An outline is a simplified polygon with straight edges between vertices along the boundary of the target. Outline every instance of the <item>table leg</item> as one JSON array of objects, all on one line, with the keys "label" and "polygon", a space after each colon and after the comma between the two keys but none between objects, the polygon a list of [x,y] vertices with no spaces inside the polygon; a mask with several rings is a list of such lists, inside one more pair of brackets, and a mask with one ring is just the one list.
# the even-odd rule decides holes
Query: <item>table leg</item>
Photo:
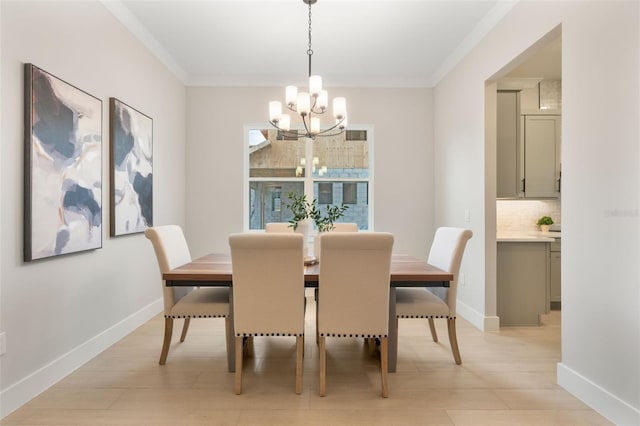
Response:
[{"label": "table leg", "polygon": [[235,372],[235,332],[233,314],[233,301],[232,290],[230,287],[229,292],[229,323],[227,337],[227,351],[228,371],[232,373]]},{"label": "table leg", "polygon": [[389,302],[389,314],[388,337],[388,372],[396,372],[398,344],[396,309],[396,291],[395,287],[390,287]]}]

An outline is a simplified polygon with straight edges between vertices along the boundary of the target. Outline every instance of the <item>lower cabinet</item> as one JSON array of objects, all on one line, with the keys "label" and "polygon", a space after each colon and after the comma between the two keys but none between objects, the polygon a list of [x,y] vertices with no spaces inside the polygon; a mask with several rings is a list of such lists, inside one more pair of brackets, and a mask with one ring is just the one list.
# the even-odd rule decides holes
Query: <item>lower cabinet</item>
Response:
[{"label": "lower cabinet", "polygon": [[560,239],[556,239],[556,242],[550,244],[550,309],[561,309],[561,244]]},{"label": "lower cabinet", "polygon": [[540,314],[549,313],[550,303],[550,244],[546,242],[497,242],[497,313],[500,319],[500,326],[540,325]]}]

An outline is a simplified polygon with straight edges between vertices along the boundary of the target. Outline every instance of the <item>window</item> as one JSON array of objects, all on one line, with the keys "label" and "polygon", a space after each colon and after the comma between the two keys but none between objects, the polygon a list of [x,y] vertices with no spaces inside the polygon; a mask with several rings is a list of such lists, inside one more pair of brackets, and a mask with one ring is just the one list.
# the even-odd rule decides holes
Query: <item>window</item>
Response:
[{"label": "window", "polygon": [[284,138],[278,130],[247,128],[245,132],[248,149],[245,169],[246,182],[245,191],[245,229],[264,229],[266,222],[286,222],[294,216],[287,206],[290,202],[287,197],[287,193],[307,194],[307,200],[316,199],[323,212],[326,206],[344,203],[349,206],[340,221],[357,223],[360,229],[371,229],[371,213],[369,192],[371,180],[371,129],[349,130],[338,136],[313,140]]}]

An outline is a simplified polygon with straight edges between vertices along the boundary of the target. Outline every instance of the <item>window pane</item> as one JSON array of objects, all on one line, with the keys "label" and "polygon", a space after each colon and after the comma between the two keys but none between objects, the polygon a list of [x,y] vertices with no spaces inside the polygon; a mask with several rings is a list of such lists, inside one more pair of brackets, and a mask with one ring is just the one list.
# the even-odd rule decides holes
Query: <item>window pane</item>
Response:
[{"label": "window pane", "polygon": [[302,195],[304,191],[304,182],[267,182],[263,181],[257,182],[250,182],[249,207],[249,229],[264,229],[264,224],[272,222],[288,222],[293,216],[290,210],[286,207],[290,202],[286,195],[290,192],[294,192]]},{"label": "window pane", "polygon": [[357,204],[357,183],[353,182],[344,182],[343,185],[343,204]]},{"label": "window pane", "polygon": [[[346,137],[346,132],[334,137],[318,138],[313,142],[313,163],[312,171],[313,177],[332,178],[369,178],[369,150],[366,131],[350,131],[348,141]],[[359,138],[356,140],[351,140],[355,137]]]},{"label": "window pane", "polygon": [[318,204],[333,204],[333,183],[318,183]]},{"label": "window pane", "polygon": [[[314,182],[314,198],[318,199],[318,203],[322,213],[324,214],[328,205],[341,205],[339,201],[344,199],[344,191],[345,185],[355,187],[356,197],[356,203],[352,204],[348,204],[348,208],[345,212],[343,217],[336,222],[342,222],[357,223],[360,230],[365,230],[369,229],[368,216],[369,218],[368,191],[368,182],[344,182],[338,181],[328,182],[324,181],[322,182]],[[338,203],[321,203],[321,186],[330,185],[333,199],[338,201]]]},{"label": "window pane", "polygon": [[304,138],[296,140],[286,140],[279,136],[278,130],[256,130],[250,130],[249,145],[250,143],[249,152],[249,177],[302,177],[304,173],[301,161],[305,153],[305,149]]}]

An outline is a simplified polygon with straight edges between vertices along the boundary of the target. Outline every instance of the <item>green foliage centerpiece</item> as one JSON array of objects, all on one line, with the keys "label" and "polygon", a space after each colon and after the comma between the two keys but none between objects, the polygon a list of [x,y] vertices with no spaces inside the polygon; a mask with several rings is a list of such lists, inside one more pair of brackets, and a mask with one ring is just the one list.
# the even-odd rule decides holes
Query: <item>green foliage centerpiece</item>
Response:
[{"label": "green foliage centerpiece", "polygon": [[294,192],[288,192],[287,197],[292,203],[285,206],[290,209],[293,214],[293,218],[289,220],[289,226],[296,230],[300,222],[306,219],[311,219],[315,224],[319,232],[331,231],[334,227],[334,222],[343,216],[348,207],[344,203],[339,206],[326,205],[325,214],[323,215],[318,205],[318,201],[314,199],[309,203],[304,194],[300,195]]}]

